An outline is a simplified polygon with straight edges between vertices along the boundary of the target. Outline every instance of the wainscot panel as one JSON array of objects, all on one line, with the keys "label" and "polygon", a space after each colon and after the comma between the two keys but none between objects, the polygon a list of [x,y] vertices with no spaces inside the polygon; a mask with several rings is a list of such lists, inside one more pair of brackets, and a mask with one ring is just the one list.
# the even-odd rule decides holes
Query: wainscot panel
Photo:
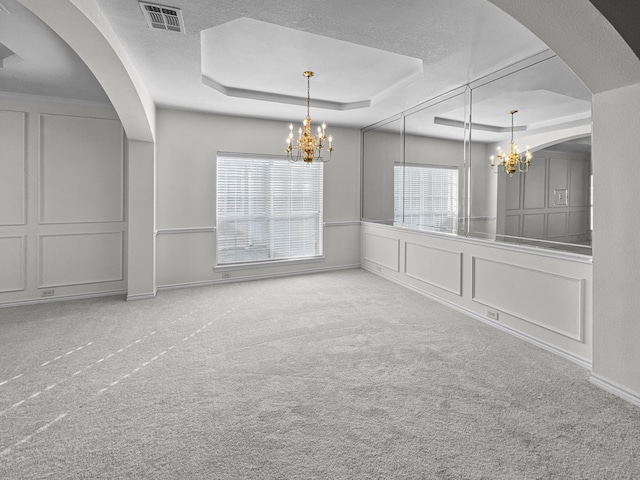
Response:
[{"label": "wainscot panel", "polygon": [[25,289],[25,260],[25,235],[19,235],[17,236],[8,236],[0,238],[0,265],[2,265],[2,269],[0,269],[0,292],[21,291]]},{"label": "wainscot panel", "polygon": [[443,289],[458,295],[462,295],[462,253],[420,245],[415,243],[405,242],[405,275]]},{"label": "wainscot panel", "polygon": [[363,253],[364,259],[390,269],[396,272],[400,272],[399,265],[400,241],[401,240],[373,234],[365,234],[364,238]]},{"label": "wainscot panel", "polygon": [[46,114],[40,117],[41,140],[40,145],[40,223],[61,223],[118,222],[123,221],[124,162],[123,131],[120,121],[109,119]]},{"label": "wainscot panel", "polygon": [[547,238],[552,238],[567,237],[567,212],[556,212],[547,214]]},{"label": "wainscot panel", "polygon": [[26,131],[25,126],[26,112],[0,111],[0,225],[24,225],[26,218],[26,157],[25,153]]},{"label": "wainscot panel", "polygon": [[479,303],[522,319],[578,341],[583,340],[584,300],[584,280],[555,274],[481,258],[473,257],[473,300]]},{"label": "wainscot panel", "polygon": [[[361,266],[366,269],[461,311],[479,320],[568,359],[587,368],[591,367],[592,349],[592,259],[588,256],[534,247],[427,231],[420,231],[369,222],[362,222],[362,239]],[[380,265],[393,266],[399,246],[401,272]]]},{"label": "wainscot panel", "polygon": [[79,233],[44,235],[39,236],[39,279],[38,288],[97,283],[123,280],[123,232],[108,232],[106,233]]}]

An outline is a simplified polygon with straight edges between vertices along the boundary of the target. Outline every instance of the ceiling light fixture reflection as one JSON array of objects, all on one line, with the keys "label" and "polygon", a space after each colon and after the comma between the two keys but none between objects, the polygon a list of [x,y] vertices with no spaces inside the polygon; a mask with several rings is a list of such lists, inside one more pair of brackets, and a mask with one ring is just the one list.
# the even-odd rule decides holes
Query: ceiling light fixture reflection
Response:
[{"label": "ceiling light fixture reflection", "polygon": [[[310,103],[310,78],[315,74],[311,71],[306,71],[302,73],[307,79],[308,88],[307,91],[307,115],[303,122],[303,126],[298,129],[297,147],[293,147],[293,123],[289,124],[289,134],[287,140],[287,147],[285,151],[290,160],[296,162],[302,159],[305,162],[310,163],[314,161],[326,162],[330,160],[333,149],[331,136],[327,137],[326,132],[326,123],[323,122],[321,126],[318,126],[316,135],[311,135],[311,118],[309,113]],[[328,139],[328,146],[327,151],[329,154],[329,158],[322,157],[322,151]]]},{"label": "ceiling light fixture reflection", "polygon": [[[526,173],[529,169],[533,155],[530,151],[529,146],[526,147],[526,151],[521,154],[517,145],[515,144],[513,136],[514,128],[514,115],[519,110],[511,110],[511,137],[509,151],[508,155],[501,146],[497,146],[498,154],[490,157],[490,167],[493,173],[505,172],[511,177],[517,170],[521,173]],[[498,163],[494,163],[494,160],[498,160]]]}]

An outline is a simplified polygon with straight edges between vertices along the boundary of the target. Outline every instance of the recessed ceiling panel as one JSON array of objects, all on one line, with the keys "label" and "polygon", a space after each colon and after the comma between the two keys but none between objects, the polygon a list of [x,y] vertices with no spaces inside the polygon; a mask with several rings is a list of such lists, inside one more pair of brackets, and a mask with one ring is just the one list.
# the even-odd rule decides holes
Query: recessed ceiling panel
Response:
[{"label": "recessed ceiling panel", "polygon": [[311,97],[317,107],[349,110],[368,106],[385,93],[422,77],[422,60],[247,18],[241,18],[203,31],[201,35],[202,73],[204,83],[227,95],[296,104],[306,102],[307,86],[303,71],[310,70],[315,73],[311,80]]}]

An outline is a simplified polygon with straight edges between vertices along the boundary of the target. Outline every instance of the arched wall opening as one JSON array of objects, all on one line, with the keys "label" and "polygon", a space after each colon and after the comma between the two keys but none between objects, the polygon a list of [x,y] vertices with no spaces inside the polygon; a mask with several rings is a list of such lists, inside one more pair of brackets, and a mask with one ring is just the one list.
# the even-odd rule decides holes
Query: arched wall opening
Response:
[{"label": "arched wall opening", "polygon": [[56,32],[82,59],[102,86],[120,119],[127,138],[128,175],[127,242],[128,259],[127,280],[128,299],[141,299],[154,297],[156,293],[155,262],[155,104],[133,67],[128,61],[109,25],[101,15],[98,6],[93,0],[50,2],[34,0],[18,0]]}]

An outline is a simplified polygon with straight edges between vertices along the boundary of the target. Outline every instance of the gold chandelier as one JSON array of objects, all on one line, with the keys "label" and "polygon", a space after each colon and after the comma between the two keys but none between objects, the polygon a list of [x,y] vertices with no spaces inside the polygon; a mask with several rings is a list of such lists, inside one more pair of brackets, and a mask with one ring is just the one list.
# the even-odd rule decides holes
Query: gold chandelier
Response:
[{"label": "gold chandelier", "polygon": [[[287,147],[285,151],[289,159],[296,162],[302,159],[305,162],[310,163],[314,161],[326,162],[330,160],[333,149],[331,136],[327,137],[326,132],[326,122],[317,128],[317,134],[311,135],[311,118],[309,114],[310,98],[310,78],[315,74],[311,71],[306,71],[302,73],[307,79],[308,86],[307,97],[307,115],[303,122],[303,126],[298,129],[297,147],[293,147],[293,124],[289,123],[289,134],[287,140]],[[329,158],[325,159],[322,155],[322,150],[325,146],[328,139],[328,148]]]},{"label": "gold chandelier", "polygon": [[[508,155],[499,145],[497,148],[498,154],[490,157],[490,167],[494,173],[504,172],[511,176],[517,171],[521,173],[527,173],[533,156],[527,145],[525,152],[521,154],[518,147],[514,142],[513,134],[514,128],[514,124],[513,115],[519,111],[517,110],[512,110],[509,112],[511,115],[511,138],[509,151]],[[497,159],[498,163],[493,162]]]}]

